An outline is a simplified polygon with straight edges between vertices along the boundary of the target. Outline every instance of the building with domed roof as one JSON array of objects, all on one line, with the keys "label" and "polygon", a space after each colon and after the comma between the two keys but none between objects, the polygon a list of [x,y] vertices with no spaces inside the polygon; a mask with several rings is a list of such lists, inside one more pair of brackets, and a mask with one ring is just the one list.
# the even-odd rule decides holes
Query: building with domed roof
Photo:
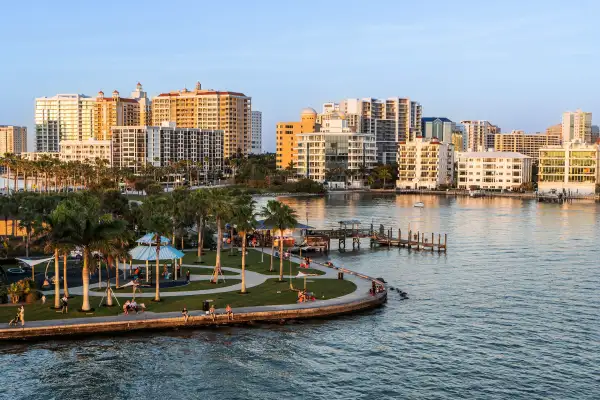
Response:
[{"label": "building with domed roof", "polygon": [[297,153],[298,135],[302,133],[311,133],[319,130],[319,125],[317,122],[317,112],[312,108],[308,107],[301,110],[301,120],[297,122],[278,122],[276,125],[276,165],[278,169],[285,169],[290,167],[295,168],[297,161]]}]

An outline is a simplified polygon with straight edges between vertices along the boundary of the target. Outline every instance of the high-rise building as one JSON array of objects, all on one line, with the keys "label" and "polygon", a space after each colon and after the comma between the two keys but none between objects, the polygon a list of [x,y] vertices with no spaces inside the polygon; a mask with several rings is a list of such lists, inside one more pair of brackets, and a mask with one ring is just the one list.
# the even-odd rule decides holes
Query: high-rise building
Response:
[{"label": "high-rise building", "polygon": [[488,151],[490,152],[458,152],[458,180],[457,185],[459,189],[509,190],[520,188],[521,184],[531,182],[532,174],[532,161],[531,157],[518,153],[512,152],[508,152]]},{"label": "high-rise building", "polygon": [[94,125],[94,138],[97,140],[110,140],[111,136],[111,128],[115,126],[139,126],[140,120],[140,104],[137,99],[127,98],[121,98],[118,91],[114,90],[111,97],[104,97],[104,94],[101,90],[96,97]]},{"label": "high-rise building", "polygon": [[191,164],[201,163],[207,176],[222,170],[223,162],[223,132],[218,130],[207,130],[192,128],[182,128],[178,127],[172,122],[156,127],[136,126],[112,127],[112,165],[117,168],[130,169],[137,173],[143,166],[150,164],[156,167],[163,167],[181,161],[185,161]]},{"label": "high-rise building", "polygon": [[36,151],[45,152],[58,152],[61,140],[86,140],[94,137],[95,99],[79,94],[59,94],[53,97],[45,97],[37,98],[35,104],[36,144]]},{"label": "high-rise building", "polygon": [[283,169],[290,167],[295,168],[297,164],[297,153],[298,135],[302,133],[310,133],[319,131],[321,125],[317,123],[317,112],[311,108],[304,108],[301,113],[301,120],[297,122],[278,122],[276,125],[276,168]]},{"label": "high-rise building", "polygon": [[546,135],[553,136],[558,136],[562,143],[562,123],[561,123],[550,126],[546,130]]},{"label": "high-rise building", "polygon": [[111,140],[97,140],[89,139],[87,140],[67,140],[61,141],[59,155],[59,159],[66,162],[73,161],[78,161],[84,163],[94,163],[96,159],[107,161],[110,165],[111,157]]},{"label": "high-rise building", "polygon": [[161,94],[152,99],[152,126],[159,126],[164,122],[175,122],[179,128],[196,128],[210,130],[222,130],[224,134],[223,150],[225,159],[238,153],[247,154],[251,148],[251,98],[242,93],[227,91],[203,90],[198,82],[195,89],[191,91],[186,89]]},{"label": "high-rise building", "polygon": [[518,130],[514,130],[509,133],[496,134],[495,137],[494,150],[502,152],[515,152],[530,156],[535,164],[539,158],[539,149],[543,147],[554,145],[559,145],[561,141],[559,136],[549,135],[540,133],[534,134],[527,134],[523,131]]},{"label": "high-rise building", "polygon": [[580,110],[573,112],[564,112],[562,118],[562,142],[565,143],[575,141],[577,140],[583,143],[591,143],[592,112],[584,112]]},{"label": "high-rise building", "polygon": [[372,98],[354,99],[345,99],[339,103],[324,103],[323,108],[323,114],[319,116],[318,122],[322,123],[332,113],[339,111],[344,113],[349,127],[357,132],[374,134],[376,138],[377,150],[377,162],[385,164],[390,164],[395,162],[399,142],[413,139],[422,134],[422,107],[418,102],[405,98],[393,97],[385,100]]},{"label": "high-rise building", "polygon": [[252,123],[251,146],[251,153],[256,154],[262,154],[262,112],[258,111],[252,111]]},{"label": "high-rise building", "polygon": [[455,152],[459,151],[463,151],[465,150],[463,133],[459,132],[455,132],[453,133],[452,134],[452,145],[454,146],[454,150]]},{"label": "high-rise building", "polygon": [[135,100],[139,103],[139,123],[136,125],[143,126],[150,126],[152,123],[151,105],[151,101],[147,94],[143,89],[141,83],[138,82],[136,86],[136,90],[131,92],[130,97]]},{"label": "high-rise building", "polygon": [[11,153],[16,155],[27,152],[27,128],[23,127],[7,125],[0,125],[0,157],[7,153]]},{"label": "high-rise building", "polygon": [[591,128],[591,143],[594,144],[598,144],[598,143],[600,139],[600,127],[597,125],[592,125]]},{"label": "high-rise building", "polygon": [[296,172],[298,176],[309,178],[319,182],[337,182],[336,187],[345,187],[348,180],[352,186],[361,186],[365,174],[372,169],[376,162],[376,151],[375,136],[371,134],[357,133],[348,127],[347,121],[342,117],[344,113],[339,113],[338,118],[331,118],[324,121],[318,132],[302,133],[298,134],[297,155],[297,163]]},{"label": "high-rise building", "polygon": [[600,146],[583,143],[576,141],[563,143],[561,146],[549,146],[540,149],[538,176],[538,190],[541,192],[547,192],[552,190],[563,191],[569,191],[575,194],[594,194],[596,185],[600,180]]},{"label": "high-rise building", "polygon": [[438,188],[442,185],[452,185],[453,181],[454,159],[454,145],[442,142],[437,138],[427,138],[417,137],[412,141],[400,143],[398,151],[398,179],[395,187],[403,189],[434,189]]},{"label": "high-rise building", "polygon": [[485,151],[494,148],[494,136],[500,132],[500,128],[497,126],[492,124],[488,121],[482,120],[468,120],[460,122],[464,126],[467,139],[467,150],[472,152],[475,151]]},{"label": "high-rise building", "polygon": [[447,143],[452,143],[453,138],[452,136],[456,129],[456,124],[448,118],[442,117],[426,117],[422,119],[421,125],[422,127],[422,137],[430,139],[435,138],[442,142]]}]

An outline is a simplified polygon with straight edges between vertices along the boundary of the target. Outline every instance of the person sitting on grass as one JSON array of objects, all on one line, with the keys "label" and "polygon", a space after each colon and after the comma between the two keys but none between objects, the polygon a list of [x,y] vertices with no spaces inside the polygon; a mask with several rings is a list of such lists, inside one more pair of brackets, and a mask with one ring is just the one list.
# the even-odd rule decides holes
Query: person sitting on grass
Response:
[{"label": "person sitting on grass", "polygon": [[226,312],[228,320],[233,320],[234,318],[234,314],[233,314],[231,306],[228,303],[226,307]]},{"label": "person sitting on grass", "polygon": [[212,303],[209,310],[209,314],[211,315],[213,321],[215,321],[216,317],[215,310],[215,308],[213,304]]},{"label": "person sitting on grass", "polygon": [[182,310],[181,313],[184,319],[184,321],[186,324],[189,318],[189,313],[187,307],[184,305]]}]

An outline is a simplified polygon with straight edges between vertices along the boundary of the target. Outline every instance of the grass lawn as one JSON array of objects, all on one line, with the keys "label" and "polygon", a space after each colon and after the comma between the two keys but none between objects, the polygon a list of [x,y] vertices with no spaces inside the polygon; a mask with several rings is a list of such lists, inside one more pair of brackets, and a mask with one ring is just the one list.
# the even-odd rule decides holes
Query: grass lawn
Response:
[{"label": "grass lawn", "polygon": [[[214,265],[203,263],[205,264],[196,264],[199,268],[190,268],[191,275],[212,275]],[[145,261],[137,260],[133,260],[134,267],[131,269],[135,270],[135,265],[139,266],[141,271],[145,272]],[[239,275],[239,272],[229,271],[223,270],[223,275]],[[156,269],[154,262],[150,262],[149,267],[151,273]],[[182,274],[185,276],[186,271],[188,267],[182,265]],[[163,263],[161,263],[160,271],[162,272],[163,268]],[[169,271],[173,270],[168,263]],[[185,263],[185,256],[184,258],[184,265]],[[129,269],[128,271],[128,278],[129,276]],[[188,264],[193,264],[192,262]]]},{"label": "grass lawn", "polygon": [[[211,284],[208,280],[198,281],[193,281],[188,284],[175,287],[163,288],[165,289],[160,288],[161,292],[174,292],[181,291],[204,290],[230,286],[240,283],[242,279],[227,279],[225,283],[220,279],[218,284]],[[126,287],[122,287],[118,289],[113,288],[114,293],[132,293],[133,290],[131,286]],[[154,287],[149,288],[143,287],[145,288],[141,288],[142,293],[153,293],[156,291]],[[100,288],[95,287],[96,288],[89,289],[96,292],[102,292],[106,290],[106,287]]]},{"label": "grass lawn", "polygon": [[[249,289],[247,295],[242,295],[237,292],[229,292],[196,296],[164,297],[160,303],[153,303],[149,297],[141,300],[146,306],[148,311],[157,312],[180,311],[184,305],[190,310],[201,310],[203,300],[208,299],[213,300],[216,308],[224,308],[228,303],[234,308],[248,306],[291,304],[297,302],[297,293],[289,290],[289,282],[277,282],[277,279],[269,279],[265,283]],[[58,319],[65,318],[78,318],[91,316],[75,310],[81,308],[82,295],[69,300],[69,315],[61,314],[49,308],[53,305],[53,296],[47,296],[46,305],[36,304],[25,305],[25,321]],[[318,299],[329,299],[351,293],[356,289],[356,285],[351,281],[332,279],[319,279],[307,284],[308,291],[313,292]],[[99,297],[90,298],[90,303],[96,310],[93,315],[98,316],[106,316],[115,315],[123,311],[118,307],[104,307],[98,308]],[[0,306],[0,324],[6,323],[16,315],[16,306]],[[294,287],[303,288],[303,279],[294,279]]]},{"label": "grass lawn", "polygon": [[[270,265],[270,254],[264,254],[264,262],[261,264],[261,255],[259,251],[252,249],[248,249],[248,254],[246,257],[246,269],[250,271],[261,273],[267,275],[279,275],[279,258],[273,258],[274,271],[269,271]],[[241,253],[234,256],[230,256],[230,249],[221,251],[221,262],[223,267],[237,268],[241,269]],[[299,268],[299,264],[292,261],[292,274],[295,275],[300,271],[307,273],[321,275],[325,273],[322,271],[310,268],[310,269]],[[216,261],[216,251],[208,251],[202,258],[205,265],[215,265]],[[183,260],[183,264],[191,264],[197,259],[196,252],[186,252]],[[289,275],[290,271],[290,260],[284,260],[284,275]]]}]

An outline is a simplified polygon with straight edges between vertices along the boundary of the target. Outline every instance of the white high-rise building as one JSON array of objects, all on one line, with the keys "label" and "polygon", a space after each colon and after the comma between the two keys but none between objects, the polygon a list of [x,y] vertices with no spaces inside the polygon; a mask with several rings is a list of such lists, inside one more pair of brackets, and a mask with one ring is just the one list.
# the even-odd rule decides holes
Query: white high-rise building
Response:
[{"label": "white high-rise building", "polygon": [[36,147],[36,151],[43,152],[58,152],[60,148],[60,141],[65,140],[86,140],[94,137],[94,120],[96,100],[87,96],[76,94],[59,94],[53,97],[45,97],[37,98],[35,102]]},{"label": "white high-rise building", "polygon": [[262,154],[262,111],[251,111],[251,153],[256,154]]},{"label": "white high-rise building", "polygon": [[488,121],[484,120],[468,120],[466,121],[461,121],[461,123],[464,127],[467,140],[467,150],[472,152],[481,151],[487,151],[494,148],[495,135],[501,132],[498,126],[492,124]]},{"label": "white high-rise building", "polygon": [[421,120],[422,116],[422,107],[419,103],[408,98],[393,97],[386,99],[365,98],[359,99],[355,98],[345,99],[339,103],[324,103],[323,108],[324,113],[320,115],[317,122],[322,124],[329,115],[339,111],[344,113],[349,127],[357,132],[374,134],[376,139],[377,153],[377,163],[390,164],[395,162],[399,142],[412,140],[422,134]]},{"label": "white high-rise building", "polygon": [[570,111],[563,113],[562,120],[562,139],[563,143],[568,143],[574,141],[578,141],[584,143],[591,143],[592,139],[592,112],[584,112],[580,110],[573,112]]}]

